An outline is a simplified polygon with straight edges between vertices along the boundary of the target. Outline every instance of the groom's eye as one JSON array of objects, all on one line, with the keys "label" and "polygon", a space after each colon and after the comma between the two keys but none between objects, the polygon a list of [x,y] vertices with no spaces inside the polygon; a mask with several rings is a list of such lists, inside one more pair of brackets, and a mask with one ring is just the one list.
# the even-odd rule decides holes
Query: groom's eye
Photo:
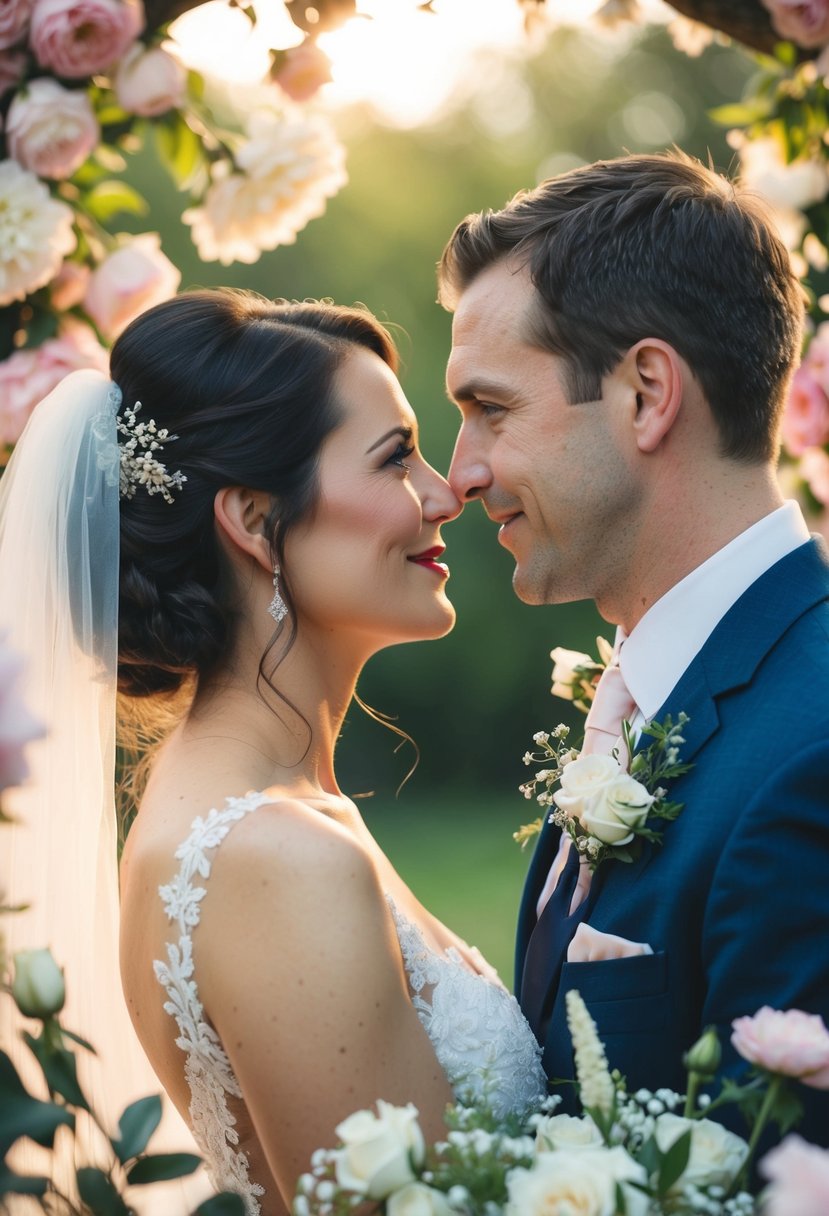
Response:
[{"label": "groom's eye", "polygon": [[502,411],[503,407],[489,402],[481,401],[477,403],[480,411],[485,417],[493,417]]}]

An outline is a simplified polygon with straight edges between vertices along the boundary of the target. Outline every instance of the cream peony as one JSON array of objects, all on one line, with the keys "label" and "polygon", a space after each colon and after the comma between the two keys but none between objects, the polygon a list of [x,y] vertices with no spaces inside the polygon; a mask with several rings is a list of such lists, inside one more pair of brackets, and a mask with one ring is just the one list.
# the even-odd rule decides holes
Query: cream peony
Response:
[{"label": "cream peony", "polygon": [[336,1132],[343,1144],[336,1157],[336,1175],[339,1185],[374,1199],[381,1199],[416,1180],[412,1166],[422,1164],[425,1152],[423,1137],[417,1119],[418,1113],[414,1105],[398,1108],[379,1099],[377,1115],[367,1110],[357,1112],[338,1125]]},{"label": "cream peony", "polygon": [[36,176],[11,159],[0,161],[0,307],[18,300],[48,283],[58,270],[65,256],[75,249],[76,239],[72,229],[73,213],[69,206],[51,197],[47,188]]},{"label": "cream peony", "polygon": [[64,88],[53,79],[41,78],[32,81],[15,96],[8,113],[6,124],[9,150],[13,158],[39,176],[52,179],[65,179],[83,164],[100,140],[100,130],[91,102],[85,90]]},{"label": "cream peony", "polygon": [[451,1216],[454,1210],[449,1204],[444,1194],[422,1183],[414,1182],[407,1185],[388,1197],[385,1209],[386,1216]]},{"label": "cream peony", "polygon": [[537,1124],[535,1146],[538,1153],[558,1150],[577,1151],[583,1149],[600,1147],[603,1143],[602,1136],[592,1119],[587,1116],[578,1117],[564,1114],[543,1117]]},{"label": "cream peony", "polygon": [[627,844],[634,838],[633,829],[643,825],[654,799],[641,784],[624,772],[617,760],[610,756],[586,755],[574,760],[563,769],[560,781],[560,789],[553,794],[554,803],[571,818],[577,820],[584,830],[606,844],[616,846]]},{"label": "cream peony", "polygon": [[63,318],[57,337],[47,340],[37,348],[18,351],[0,363],[0,447],[17,442],[33,409],[71,371],[92,367],[106,374],[108,367],[108,355],[88,326],[72,318]]},{"label": "cream peony", "polygon": [[93,272],[90,278],[84,299],[84,307],[103,335],[110,340],[116,338],[131,320],[150,307],[171,298],[177,291],[181,279],[180,270],[161,252],[159,234],[147,233],[135,237],[109,255]]},{"label": "cream peony", "polygon": [[764,1193],[763,1216],[825,1216],[829,1209],[829,1152],[807,1143],[797,1135],[790,1135],[781,1144],[766,1155],[760,1163],[758,1171],[772,1183]]},{"label": "cream peony", "polygon": [[61,77],[74,79],[87,77],[108,68],[119,60],[145,27],[142,0],[35,0],[31,21],[30,43],[39,64]]},{"label": "cream peony", "polygon": [[699,1187],[718,1186],[728,1188],[741,1169],[748,1151],[748,1146],[744,1140],[713,1120],[705,1119],[692,1120],[672,1113],[665,1113],[657,1117],[654,1128],[654,1136],[661,1151],[666,1152],[689,1128],[692,1134],[690,1155],[688,1164],[680,1179],[679,1185],[692,1184]]},{"label": "cream peony", "polygon": [[298,116],[281,117],[270,111],[256,111],[248,121],[248,141],[237,155],[238,172],[215,176],[201,207],[187,210],[182,217],[189,226],[201,259],[229,265],[235,261],[251,264],[257,261],[262,251],[293,243],[297,234],[311,219],[323,214],[326,199],[333,196],[346,181],[343,151],[329,125],[321,119]]},{"label": "cream peony", "polygon": [[119,104],[128,112],[145,117],[155,117],[181,105],[186,95],[186,73],[179,61],[160,46],[147,48],[137,41],[119,63],[113,84]]},{"label": "cream peony", "polygon": [[15,46],[22,41],[28,29],[34,0],[0,0],[0,49],[6,49]]},{"label": "cream peony", "polygon": [[811,1015],[796,1009],[780,1011],[765,1006],[752,1016],[739,1018],[733,1021],[732,1045],[744,1059],[772,1073],[799,1078],[807,1086],[829,1090],[829,1031],[819,1015]]},{"label": "cream peony", "polygon": [[4,789],[19,785],[29,776],[29,769],[24,753],[26,744],[42,735],[42,729],[30,715],[18,693],[18,682],[24,663],[6,644],[4,635],[0,635],[0,793]]},{"label": "cream peony", "polygon": [[513,1169],[507,1177],[508,1199],[504,1216],[598,1216],[614,1216],[617,1211],[616,1194],[617,1183],[621,1185],[625,1199],[626,1216],[646,1216],[649,1204],[648,1197],[626,1183],[646,1183],[647,1177],[645,1169],[632,1160],[621,1147],[588,1149],[576,1152],[558,1151],[540,1154],[531,1169]]}]

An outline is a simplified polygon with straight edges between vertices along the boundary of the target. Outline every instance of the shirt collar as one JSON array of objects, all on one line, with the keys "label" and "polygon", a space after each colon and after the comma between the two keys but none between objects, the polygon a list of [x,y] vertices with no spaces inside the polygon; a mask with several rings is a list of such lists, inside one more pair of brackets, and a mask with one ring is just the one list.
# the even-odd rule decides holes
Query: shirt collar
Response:
[{"label": "shirt collar", "polygon": [[765,571],[808,540],[810,535],[797,502],[789,501],[744,531],[676,584],[647,611],[627,637],[621,627],[617,631],[616,642],[621,670],[629,690],[645,720],[650,720],[661,706],[721,619],[741,596]]}]

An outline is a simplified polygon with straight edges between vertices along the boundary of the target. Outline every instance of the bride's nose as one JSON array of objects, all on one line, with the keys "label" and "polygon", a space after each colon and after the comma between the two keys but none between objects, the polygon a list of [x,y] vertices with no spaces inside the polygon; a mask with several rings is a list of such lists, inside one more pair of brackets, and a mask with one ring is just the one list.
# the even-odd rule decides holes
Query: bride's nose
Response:
[{"label": "bride's nose", "polygon": [[431,466],[426,464],[423,470],[423,483],[419,488],[424,518],[434,522],[447,522],[456,518],[462,511],[463,505],[453,491],[448,481]]}]

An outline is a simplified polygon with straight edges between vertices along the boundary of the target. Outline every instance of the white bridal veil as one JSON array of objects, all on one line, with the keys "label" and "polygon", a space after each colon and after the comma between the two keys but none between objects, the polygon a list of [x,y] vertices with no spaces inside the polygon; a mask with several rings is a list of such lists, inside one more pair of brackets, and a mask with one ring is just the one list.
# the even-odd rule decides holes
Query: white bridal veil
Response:
[{"label": "white bridal veil", "polygon": [[[65,379],[35,410],[0,482],[0,632],[26,662],[22,687],[28,708],[46,726],[46,736],[26,749],[32,773],[24,787],[4,794],[4,807],[18,822],[0,829],[0,883],[10,904],[29,904],[27,911],[4,918],[8,955],[18,950],[48,946],[66,973],[67,997],[62,1024],[94,1042],[98,1061],[79,1061],[87,1094],[113,1134],[125,1103],[161,1089],[131,1027],[120,985],[118,959],[118,900],[114,793],[119,537],[119,465],[115,417],[121,397],[115,385],[97,372],[77,371]],[[27,1065],[28,1051],[19,1042],[20,1019],[9,999],[0,999],[0,1041],[22,1071]],[[164,1106],[175,1125],[164,1135],[169,1147],[193,1150],[192,1139],[168,1101]]]}]

